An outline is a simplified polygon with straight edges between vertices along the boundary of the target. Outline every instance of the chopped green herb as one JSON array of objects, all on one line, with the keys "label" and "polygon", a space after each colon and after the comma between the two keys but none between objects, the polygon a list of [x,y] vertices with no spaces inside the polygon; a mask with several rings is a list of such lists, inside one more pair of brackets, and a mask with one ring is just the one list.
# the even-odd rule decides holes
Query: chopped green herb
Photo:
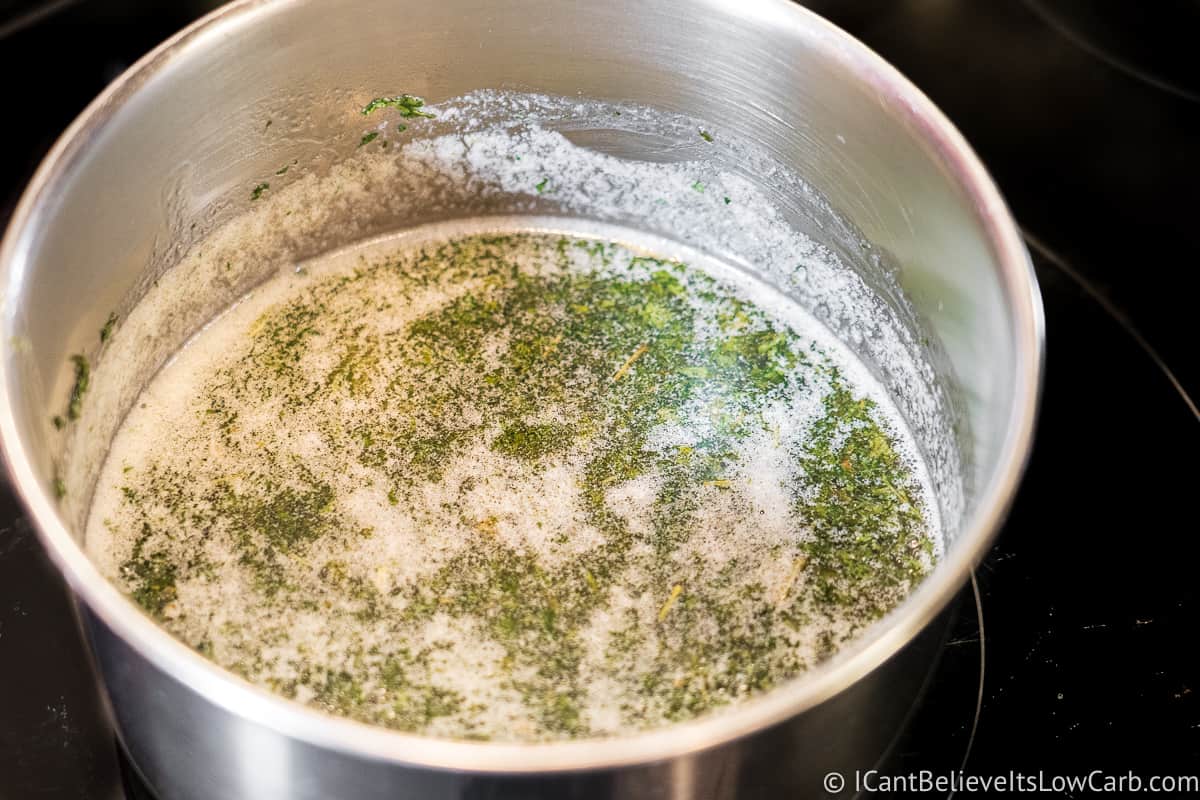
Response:
[{"label": "chopped green herb", "polygon": [[377,97],[364,106],[361,112],[364,116],[372,113],[379,109],[387,107],[396,109],[402,117],[419,117],[434,118],[434,114],[421,110],[425,103],[422,98],[407,94],[388,97]]},{"label": "chopped green herb", "polygon": [[534,186],[538,194],[542,194],[546,188],[549,182],[549,178],[544,178]]},{"label": "chopped green herb", "polygon": [[713,136],[708,132],[702,129],[699,132],[699,134],[703,140],[710,143],[714,141]]},{"label": "chopped green herb", "polygon": [[106,342],[110,337],[118,320],[118,316],[114,312],[109,314],[108,318],[99,332],[99,336],[101,343]]},{"label": "chopped green herb", "polygon": [[143,525],[141,533],[135,542],[131,556],[122,564],[122,570],[136,585],[133,594],[135,600],[154,615],[161,616],[166,608],[177,596],[176,583],[178,568],[165,553],[160,551],[146,552],[147,546],[154,533],[149,523]]},{"label": "chopped green herb", "polygon": [[360,147],[364,146],[375,140],[379,135],[378,131],[372,131],[362,136],[359,146]]},{"label": "chopped green herb", "polygon": [[814,427],[813,435],[797,457],[816,491],[795,496],[795,511],[811,527],[815,538],[806,545],[808,572],[813,574],[814,591],[823,603],[852,610],[865,623],[886,614],[925,573],[932,553],[932,542],[924,533],[925,519],[916,501],[917,487],[886,432],[873,418],[874,404],[870,399],[856,398],[839,380],[824,401],[825,415]]},{"label": "chopped green herb", "polygon": [[696,191],[702,193],[706,190],[706,184],[698,180],[693,183],[691,188]]},{"label": "chopped green herb", "polygon": [[572,445],[575,433],[571,426],[556,424],[546,424],[532,425],[522,422],[508,424],[502,432],[492,443],[491,448],[499,453],[524,460],[537,460],[547,455],[566,450]]},{"label": "chopped green herb", "polygon": [[67,418],[73,421],[78,419],[81,412],[83,399],[90,385],[90,367],[87,358],[80,354],[72,355],[70,359],[74,366],[74,382],[69,396],[66,414]]},{"label": "chopped green herb", "polygon": [[262,182],[254,187],[251,194],[251,200],[254,201],[260,199],[263,194],[270,188],[270,184],[267,182]]}]

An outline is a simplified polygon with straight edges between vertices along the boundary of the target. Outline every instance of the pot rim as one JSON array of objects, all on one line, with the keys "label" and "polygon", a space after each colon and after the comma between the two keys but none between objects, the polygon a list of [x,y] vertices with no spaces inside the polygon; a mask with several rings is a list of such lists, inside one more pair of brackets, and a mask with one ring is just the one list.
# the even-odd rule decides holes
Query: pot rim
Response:
[{"label": "pot rim", "polygon": [[[760,731],[818,705],[864,677],[903,647],[951,601],[986,552],[1006,516],[1029,455],[1039,400],[1044,354],[1044,317],[1036,276],[1018,230],[995,185],[962,136],[924,94],[864,44],[812,12],[786,0],[704,0],[716,12],[755,16],[783,28],[875,90],[897,116],[918,130],[976,209],[999,267],[1016,334],[1017,370],[1015,396],[997,469],[953,547],[905,602],[830,660],[761,696],[708,716],[629,736],[533,744],[456,741],[406,734],[334,716],[271,693],[217,666],[169,634],[102,576],[58,517],[45,476],[38,474],[19,435],[10,396],[14,388],[9,354],[0,361],[0,446],[14,488],[31,517],[42,544],[75,593],[104,625],[152,664],[223,710],[314,746],[415,767],[482,773],[513,774],[615,768],[666,760],[699,752]],[[63,133],[40,165],[15,210],[0,247],[0,282],[10,303],[29,268],[29,233],[51,209],[58,185],[86,151],[89,142],[105,128],[116,109],[150,79],[211,37],[223,37],[290,0],[237,0],[210,13],[160,44],[109,85]],[[11,309],[5,308],[5,325],[11,325]]]}]

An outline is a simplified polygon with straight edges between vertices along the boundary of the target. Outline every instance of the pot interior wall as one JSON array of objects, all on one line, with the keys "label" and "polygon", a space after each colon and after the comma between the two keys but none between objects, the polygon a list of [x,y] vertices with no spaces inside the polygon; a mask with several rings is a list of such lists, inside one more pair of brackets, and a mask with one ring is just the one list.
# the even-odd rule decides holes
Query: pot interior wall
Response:
[{"label": "pot interior wall", "polygon": [[[805,179],[815,192],[801,195],[742,166],[796,226],[836,252],[875,289],[892,318],[916,340],[932,342],[923,353],[933,368],[929,384],[956,430],[953,452],[925,455],[954,461],[965,503],[942,508],[950,541],[994,472],[1015,401],[1017,362],[1011,308],[981,214],[899,100],[850,76],[855,52],[829,61],[821,27],[801,30],[786,2],[573,3],[465,0],[438,3],[359,1],[256,5],[176,44],[155,73],[120,88],[113,116],[75,141],[61,171],[44,190],[47,200],[19,243],[22,267],[9,274],[5,321],[14,408],[27,448],[49,480],[64,458],[49,419],[70,390],[69,354],[96,352],[98,331],[111,311],[122,315],[196,243],[249,207],[252,187],[269,180],[273,191],[309,176],[324,175],[354,149],[365,127],[359,109],[374,95],[408,92],[435,102],[481,88],[502,88],[640,104],[698,118],[747,141]],[[514,200],[461,198],[457,208],[347,201],[320,227],[263,235],[261,250],[224,285],[207,287],[182,303],[137,347],[138,359],[105,379],[103,358],[95,372],[114,387],[69,446],[88,457],[71,459],[64,521],[79,531],[104,448],[139,390],[171,353],[220,309],[283,264],[391,230],[456,215],[532,210]],[[631,135],[575,131],[579,142],[643,158],[687,158],[686,146]],[[910,419],[921,442],[935,440],[927,420]],[[671,236],[645,220],[621,220]],[[871,364],[870,341],[855,348]],[[537,211],[555,211],[549,199]]]}]

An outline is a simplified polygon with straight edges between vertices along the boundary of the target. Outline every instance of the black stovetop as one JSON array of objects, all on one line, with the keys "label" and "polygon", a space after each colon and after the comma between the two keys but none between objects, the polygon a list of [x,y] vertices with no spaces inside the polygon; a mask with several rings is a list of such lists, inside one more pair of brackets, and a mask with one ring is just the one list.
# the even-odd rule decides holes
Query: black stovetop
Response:
[{"label": "black stovetop", "polygon": [[[1194,0],[988,0],[826,0],[808,4],[869,44],[925,90],[972,142],[998,182],[1027,236],[1046,302],[1048,350],[1043,412],[1031,462],[1008,524],[958,603],[959,616],[923,699],[885,768],[893,773],[923,769],[998,776],[1014,770],[1078,776],[1090,772],[1181,775],[1200,772],[1200,650],[1195,645],[1200,537],[1196,508],[1200,418],[1186,393],[1200,396],[1200,360],[1194,358],[1193,305],[1200,289],[1200,203],[1200,75],[1192,44],[1200,9]],[[141,797],[127,778],[62,585],[9,492],[0,484],[0,800]],[[0,177],[5,216],[51,141],[104,85],[149,48],[214,4],[191,0],[157,3],[128,0],[0,0],[0,61],[10,113]]]}]

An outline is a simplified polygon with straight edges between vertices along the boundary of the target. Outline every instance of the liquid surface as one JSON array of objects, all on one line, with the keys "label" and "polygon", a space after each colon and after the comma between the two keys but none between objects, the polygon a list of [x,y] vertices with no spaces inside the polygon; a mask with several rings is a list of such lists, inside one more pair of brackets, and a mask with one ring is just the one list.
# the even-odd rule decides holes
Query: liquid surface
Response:
[{"label": "liquid surface", "polygon": [[617,233],[500,232],[462,226],[424,229],[315,262],[263,284],[197,336],[150,384],[119,431],[98,485],[85,543],[99,566],[172,633],[220,664],[287,697],[370,723],[434,736],[529,741],[615,735],[686,719],[745,699],[802,674],[897,604],[928,570],[938,546],[930,489],[907,434],[865,370],[807,314],[737,271],[696,255],[679,262],[624,243]]}]

